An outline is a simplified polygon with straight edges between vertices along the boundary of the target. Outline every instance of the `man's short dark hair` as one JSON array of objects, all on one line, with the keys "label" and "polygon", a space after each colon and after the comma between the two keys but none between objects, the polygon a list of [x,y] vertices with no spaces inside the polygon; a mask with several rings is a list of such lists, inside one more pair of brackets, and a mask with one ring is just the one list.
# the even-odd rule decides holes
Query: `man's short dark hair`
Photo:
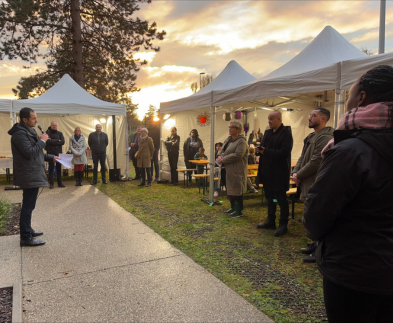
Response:
[{"label": "man's short dark hair", "polygon": [[21,109],[19,113],[20,120],[22,123],[22,121],[25,117],[28,121],[29,120],[31,116],[31,112],[34,112],[34,110],[30,108],[26,107],[25,107]]},{"label": "man's short dark hair", "polygon": [[318,107],[315,109],[313,110],[318,110],[321,115],[325,117],[326,117],[326,122],[329,121],[330,117],[330,111],[327,109],[322,107]]}]

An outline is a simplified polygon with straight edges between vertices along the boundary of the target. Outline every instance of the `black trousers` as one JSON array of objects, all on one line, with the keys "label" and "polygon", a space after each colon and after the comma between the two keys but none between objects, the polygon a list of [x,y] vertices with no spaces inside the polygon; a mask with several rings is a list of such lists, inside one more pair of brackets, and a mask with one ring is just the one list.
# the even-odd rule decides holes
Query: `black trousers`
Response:
[{"label": "black trousers", "polygon": [[175,152],[168,152],[168,158],[170,167],[171,177],[171,181],[174,183],[178,183],[178,176],[177,167],[179,155],[179,152],[177,151],[173,151]]},{"label": "black trousers", "polygon": [[393,295],[378,295],[360,292],[336,285],[328,280],[324,276],[323,281],[323,285],[325,305],[329,323],[382,323],[393,322]]},{"label": "black trousers", "polygon": [[101,174],[102,180],[105,180],[106,178],[106,168],[105,164],[106,160],[106,154],[94,154],[93,152],[92,156],[94,168],[93,171],[93,181],[97,181],[98,173],[98,162],[100,162],[101,170]]},{"label": "black trousers", "polygon": [[[48,169],[49,175],[49,181],[50,183],[54,183],[54,166],[55,162],[53,161],[49,161],[48,163],[49,167],[49,171]],[[57,181],[59,183],[61,183],[61,164],[57,162],[56,163]]]},{"label": "black trousers", "polygon": [[237,202],[241,211],[244,209],[243,202],[243,195],[239,196],[234,196],[228,195],[228,199],[229,199],[231,204],[231,208],[234,208],[236,202]]},{"label": "black trousers", "polygon": [[135,158],[135,154],[132,154],[131,158],[133,165],[135,169],[135,178],[138,178],[139,179],[141,175],[140,174],[140,169],[137,165],[137,159]]},{"label": "black trousers", "polygon": [[147,176],[147,182],[150,183],[152,182],[151,168],[140,168],[142,180],[145,184],[146,180],[146,174]]},{"label": "black trousers", "polygon": [[[196,174],[196,164],[194,164],[188,161],[186,161],[185,164],[186,164],[186,168],[189,169],[195,169],[194,173],[195,172]],[[193,172],[193,171],[189,171],[187,172],[189,177],[190,179],[191,177],[191,176]]]},{"label": "black trousers", "polygon": [[159,170],[158,153],[158,149],[155,149],[152,157],[151,164],[151,175],[153,178],[154,169],[155,171],[155,177],[158,181],[159,177]]},{"label": "black trousers", "polygon": [[21,211],[20,218],[20,238],[23,240],[27,240],[31,238],[33,229],[32,230],[31,223],[32,213],[35,208],[39,190],[39,187],[35,188],[23,189],[23,198]]},{"label": "black trousers", "polygon": [[[268,204],[268,220],[272,222],[274,222],[276,218],[276,207],[278,203],[280,207],[280,222],[279,220],[280,225],[286,224],[288,223],[289,215],[289,206],[286,194],[286,192],[276,192],[270,191],[267,189],[265,189],[265,194]],[[276,204],[273,200],[278,200]]]}]

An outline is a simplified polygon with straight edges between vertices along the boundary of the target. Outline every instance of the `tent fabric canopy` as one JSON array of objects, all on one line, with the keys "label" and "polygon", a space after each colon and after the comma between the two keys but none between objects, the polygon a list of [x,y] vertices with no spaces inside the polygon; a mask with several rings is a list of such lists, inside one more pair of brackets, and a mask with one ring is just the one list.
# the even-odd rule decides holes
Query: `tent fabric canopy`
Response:
[{"label": "tent fabric canopy", "polygon": [[1,99],[0,100],[0,112],[9,112],[7,113],[11,112],[11,102],[12,102],[11,100]]},{"label": "tent fabric canopy", "polygon": [[113,115],[126,115],[126,107],[124,105],[102,101],[86,91],[81,87],[66,73],[54,86],[37,98],[21,100],[17,100],[13,102],[14,111],[18,111],[24,107],[29,107],[38,113],[50,113],[55,114],[59,113],[78,114],[90,114]]},{"label": "tent fabric canopy", "polygon": [[221,90],[235,88],[253,81],[257,79],[241,67],[236,61],[232,60],[227,65],[223,71],[209,84],[198,92],[188,97],[168,102],[161,102],[160,107],[161,113],[169,113],[178,111],[195,109],[199,108],[210,107],[212,102],[212,96],[211,92]]}]

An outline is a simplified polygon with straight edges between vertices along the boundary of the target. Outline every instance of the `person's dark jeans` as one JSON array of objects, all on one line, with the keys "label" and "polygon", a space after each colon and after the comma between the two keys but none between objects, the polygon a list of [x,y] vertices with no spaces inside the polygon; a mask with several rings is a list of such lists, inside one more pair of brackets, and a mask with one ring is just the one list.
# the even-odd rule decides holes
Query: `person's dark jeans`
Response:
[{"label": "person's dark jeans", "polygon": [[150,183],[152,182],[151,168],[140,168],[142,178],[142,182],[145,183],[146,181],[146,174],[147,176],[147,182]]},{"label": "person's dark jeans", "polygon": [[32,236],[32,230],[31,223],[32,213],[35,208],[39,190],[38,186],[37,188],[23,189],[23,198],[20,219],[20,236],[21,240],[29,240]]},{"label": "person's dark jeans", "polygon": [[94,168],[93,171],[93,181],[97,181],[98,173],[98,161],[99,163],[100,161],[102,181],[106,179],[106,169],[105,165],[106,159],[106,154],[94,154],[93,152],[92,156]]},{"label": "person's dark jeans", "polygon": [[133,165],[135,169],[135,178],[139,178],[138,179],[141,177],[140,173],[140,169],[137,165],[137,159],[135,157],[135,153],[132,157],[131,155],[131,158]]},{"label": "person's dark jeans", "polygon": [[168,152],[168,158],[170,167],[171,177],[171,181],[174,183],[178,183],[178,176],[177,167],[179,155],[179,152],[177,151],[175,152]]},{"label": "person's dark jeans", "polygon": [[155,177],[158,181],[159,177],[159,169],[158,154],[159,150],[157,149],[155,149],[153,155],[151,162],[151,175],[153,178],[153,170],[155,170]]},{"label": "person's dark jeans", "polygon": [[[189,169],[195,169],[195,173],[196,171],[196,164],[194,164],[188,161],[186,161],[185,164],[186,164],[186,168]],[[191,178],[193,171],[188,171],[187,174],[188,172],[188,176],[191,180]]]},{"label": "person's dark jeans", "polygon": [[[54,161],[50,161],[48,162],[49,170],[48,169],[49,177],[49,181],[50,183],[54,183],[54,166],[55,162]],[[57,162],[56,163],[57,182],[60,183],[61,183],[61,164]]]},{"label": "person's dark jeans", "polygon": [[[268,206],[268,217],[269,221],[274,222],[276,218],[276,205],[278,204],[280,207],[280,219],[279,224],[281,225],[286,224],[288,223],[289,215],[289,206],[286,194],[286,192],[271,192],[265,189],[265,195],[267,200]],[[276,199],[278,203],[276,203],[272,200]]]},{"label": "person's dark jeans", "polygon": [[323,281],[323,289],[326,312],[328,317],[329,323],[346,323],[350,322],[363,323],[378,323],[393,322],[393,295],[379,295],[360,292],[337,285],[328,280],[324,276]]}]

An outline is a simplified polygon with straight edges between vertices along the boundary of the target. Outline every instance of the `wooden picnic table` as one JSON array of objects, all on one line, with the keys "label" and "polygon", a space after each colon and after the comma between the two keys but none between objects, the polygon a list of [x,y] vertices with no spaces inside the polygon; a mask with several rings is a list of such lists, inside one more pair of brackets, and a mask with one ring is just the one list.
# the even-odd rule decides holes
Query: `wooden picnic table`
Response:
[{"label": "wooden picnic table", "polygon": [[210,162],[207,160],[190,160],[188,161],[194,164],[200,165],[204,165],[205,167],[206,173],[207,175],[208,170],[207,166]]},{"label": "wooden picnic table", "polygon": [[258,170],[258,166],[260,165],[257,164],[249,164],[248,166],[248,170]]}]

